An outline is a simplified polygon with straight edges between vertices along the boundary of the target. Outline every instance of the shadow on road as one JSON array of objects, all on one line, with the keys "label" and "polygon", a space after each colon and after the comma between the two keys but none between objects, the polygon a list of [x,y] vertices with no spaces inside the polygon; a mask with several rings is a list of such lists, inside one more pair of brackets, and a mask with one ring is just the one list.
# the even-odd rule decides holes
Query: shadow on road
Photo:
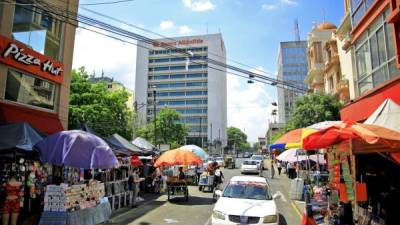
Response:
[{"label": "shadow on road", "polygon": [[140,222],[139,225],[151,225],[151,223],[145,222]]},{"label": "shadow on road", "polygon": [[213,204],[213,199],[210,197],[203,197],[193,196],[189,196],[189,199],[186,203],[183,198],[179,198],[171,199],[170,202],[171,204],[184,205],[208,205]]},{"label": "shadow on road", "polygon": [[[132,222],[138,218],[156,209],[165,204],[166,204],[166,201],[153,201],[143,205],[139,205],[138,207],[131,210],[130,210],[122,215],[117,216],[116,218],[112,218],[110,222],[106,224],[113,225],[124,225],[128,224]],[[140,224],[144,225],[148,225],[150,224],[146,222],[142,222]]]}]

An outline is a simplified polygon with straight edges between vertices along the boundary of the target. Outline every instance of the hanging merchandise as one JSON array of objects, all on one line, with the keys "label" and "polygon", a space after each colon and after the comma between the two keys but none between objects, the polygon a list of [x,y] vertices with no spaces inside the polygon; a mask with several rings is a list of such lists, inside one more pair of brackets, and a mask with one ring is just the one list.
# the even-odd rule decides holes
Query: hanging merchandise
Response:
[{"label": "hanging merchandise", "polygon": [[343,177],[345,184],[347,199],[353,201],[354,199],[353,180],[350,173],[350,166],[349,166],[347,153],[343,152],[340,153],[340,154],[342,165],[342,171]]},{"label": "hanging merchandise", "polygon": [[357,202],[366,202],[368,199],[366,183],[365,183],[356,182],[356,198]]}]

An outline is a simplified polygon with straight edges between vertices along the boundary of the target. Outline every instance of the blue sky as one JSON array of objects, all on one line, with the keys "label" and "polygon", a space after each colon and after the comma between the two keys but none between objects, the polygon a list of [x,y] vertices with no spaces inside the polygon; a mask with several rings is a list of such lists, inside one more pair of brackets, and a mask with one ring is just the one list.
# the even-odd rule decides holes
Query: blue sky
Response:
[{"label": "blue sky", "polygon": [[[344,13],[343,0],[137,0],[113,5],[91,6],[83,6],[91,9],[170,37],[185,35],[205,34],[208,28],[209,33],[221,32],[225,42],[228,58],[251,66],[275,74],[277,69],[277,50],[280,41],[294,40],[294,20],[298,18],[301,38],[305,40],[314,22],[319,23],[325,20],[338,25]],[[134,85],[136,50],[135,46],[119,42],[78,28],[76,38],[74,60],[74,67],[86,66],[88,71],[95,71],[98,75],[103,68],[106,75],[110,75],[132,89]],[[271,109],[271,102],[276,100],[276,91],[274,87],[258,84],[248,85],[246,80],[228,75],[228,125],[233,125],[245,130],[249,137],[249,141],[254,142],[258,136],[263,136],[265,133]],[[157,38],[157,36],[118,23],[92,14],[81,9],[81,13],[121,27],[150,37]],[[87,3],[100,2],[105,0],[80,0],[81,4]]]}]

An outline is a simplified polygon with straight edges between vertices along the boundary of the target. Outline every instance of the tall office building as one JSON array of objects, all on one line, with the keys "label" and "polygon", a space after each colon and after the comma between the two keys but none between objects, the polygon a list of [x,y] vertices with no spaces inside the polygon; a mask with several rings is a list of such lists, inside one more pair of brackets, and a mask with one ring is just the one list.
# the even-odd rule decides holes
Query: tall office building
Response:
[{"label": "tall office building", "polygon": [[[186,144],[195,144],[204,146],[208,143],[221,140],[221,147],[226,145],[227,141],[226,126],[227,128],[227,104],[226,69],[208,63],[206,59],[213,59],[225,63],[226,59],[225,46],[221,34],[211,34],[209,35],[181,37],[155,40],[152,45],[142,42],[138,42],[139,46],[145,46],[145,48],[139,47],[137,51],[136,79],[135,88],[135,99],[138,106],[138,118],[141,125],[151,121],[153,117],[153,93],[156,93],[157,111],[165,107],[174,109],[181,114],[181,122],[186,123],[191,131],[186,138]],[[183,50],[193,54],[190,57],[182,53]]]},{"label": "tall office building", "polygon": [[[297,86],[302,88],[307,89],[307,86],[304,81],[308,71],[307,66],[308,66],[307,59],[307,41],[289,41],[287,42],[281,42],[280,45],[278,55],[278,79],[287,82],[289,82]],[[284,123],[288,122],[295,107],[295,102],[297,97],[301,96],[304,94],[288,89],[284,89],[278,88],[278,108],[279,122]]]}]

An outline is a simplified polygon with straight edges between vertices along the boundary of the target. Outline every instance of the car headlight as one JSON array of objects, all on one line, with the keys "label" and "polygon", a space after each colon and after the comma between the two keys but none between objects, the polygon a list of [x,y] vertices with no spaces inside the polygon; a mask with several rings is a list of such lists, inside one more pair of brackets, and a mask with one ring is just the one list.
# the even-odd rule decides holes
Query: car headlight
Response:
[{"label": "car headlight", "polygon": [[217,219],[224,220],[225,220],[225,214],[219,211],[215,210],[213,212],[213,217]]},{"label": "car headlight", "polygon": [[274,223],[278,222],[278,216],[276,215],[270,215],[263,218],[263,223]]}]

